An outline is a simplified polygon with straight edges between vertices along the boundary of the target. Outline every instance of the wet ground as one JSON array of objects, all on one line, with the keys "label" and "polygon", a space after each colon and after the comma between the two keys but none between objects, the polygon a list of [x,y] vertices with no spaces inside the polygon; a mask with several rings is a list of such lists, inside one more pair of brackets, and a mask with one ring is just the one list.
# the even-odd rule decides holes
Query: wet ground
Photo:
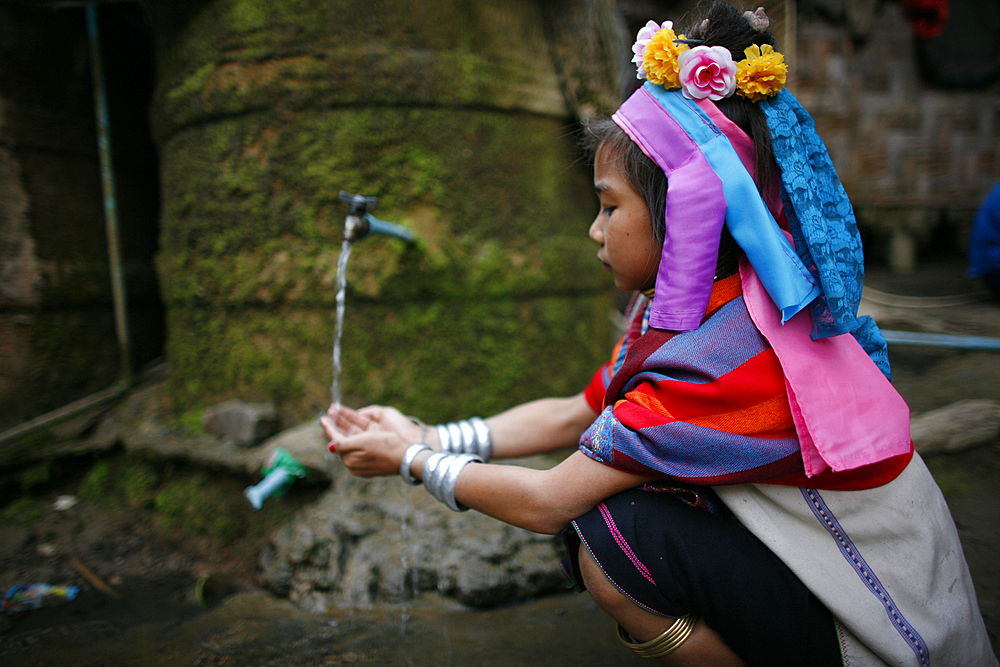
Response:
[{"label": "wet ground", "polygon": [[[437,599],[373,610],[341,610],[325,616],[311,615],[259,589],[254,569],[262,538],[251,534],[222,546],[208,539],[186,541],[155,523],[144,510],[112,509],[84,501],[65,511],[53,509],[59,495],[75,491],[72,475],[63,487],[50,489],[39,499],[45,514],[31,523],[22,522],[6,508],[0,523],[0,586],[41,581],[79,584],[82,592],[71,602],[11,616],[0,615],[0,665],[62,665],[86,667],[181,665],[570,665],[580,667],[642,663],[618,645],[613,624],[583,595],[569,594],[487,611],[467,610]],[[1000,443],[994,442],[958,453],[928,457],[928,462],[948,500],[960,532],[994,648],[1000,647],[1000,467]],[[881,292],[865,305],[885,329],[1000,337],[1000,302],[983,300],[954,263],[922,267],[919,275],[903,277],[870,270],[867,284]],[[890,349],[895,383],[916,414],[968,398],[1000,399],[1000,352],[899,346]],[[216,477],[215,481],[234,497],[247,480]],[[308,490],[282,502],[309,502]]]},{"label": "wet ground", "polygon": [[[640,664],[617,644],[612,623],[599,613],[587,595],[569,594],[488,611],[467,610],[450,601],[424,596],[417,602],[365,610],[340,610],[319,617],[261,590],[255,564],[262,540],[257,530],[224,545],[208,538],[188,539],[158,522],[150,508],[117,508],[82,499],[68,509],[56,509],[60,497],[81,487],[80,479],[72,477],[36,499],[43,515],[26,524],[8,505],[0,520],[0,590],[14,583],[50,582],[76,584],[82,589],[72,601],[12,615],[0,615],[0,666],[149,667],[161,665],[415,665],[535,665],[541,660],[552,665]],[[299,506],[315,498],[314,489],[296,489],[256,513],[243,501],[234,512],[246,525],[260,521],[263,511],[288,505]],[[223,498],[239,498],[247,480],[216,472],[211,479]],[[173,479],[198,473],[174,470]]]},{"label": "wet ground", "polygon": [[[431,667],[451,665],[576,665],[641,664],[618,645],[611,627],[596,613],[586,596],[558,597],[483,613],[435,607],[426,603],[419,608],[388,608],[375,611],[348,611],[330,616],[315,616],[252,588],[232,594],[210,609],[184,608],[177,604],[156,620],[149,620],[134,602],[106,602],[100,614],[95,608],[90,621],[68,618],[71,612],[57,612],[60,623],[45,622],[35,629],[21,628],[3,642],[2,663],[11,666],[75,665],[98,666],[259,665],[409,665]],[[152,587],[122,592],[161,599],[165,589]],[[592,632],[597,626],[606,632]]]}]

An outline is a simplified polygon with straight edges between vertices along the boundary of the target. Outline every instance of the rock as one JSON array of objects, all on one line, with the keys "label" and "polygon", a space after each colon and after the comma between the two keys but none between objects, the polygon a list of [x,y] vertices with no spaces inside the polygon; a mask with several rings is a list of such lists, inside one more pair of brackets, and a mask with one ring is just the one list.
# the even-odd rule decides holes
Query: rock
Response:
[{"label": "rock", "polygon": [[996,442],[1000,434],[1000,402],[987,399],[970,399],[960,401],[939,409],[926,412],[911,418],[911,436],[917,450],[923,454],[960,451],[980,445]]},{"label": "rock", "polygon": [[208,408],[203,413],[202,420],[205,430],[220,436],[229,436],[238,446],[247,447],[256,445],[278,431],[279,423],[276,409],[269,403],[248,403],[238,400],[230,400]]},{"label": "rock", "polygon": [[[305,467],[312,484],[330,483],[330,489],[278,529],[260,551],[261,580],[271,592],[287,597],[301,608],[322,614],[339,608],[362,607],[383,603],[403,603],[424,596],[441,596],[454,602],[477,607],[501,605],[565,590],[568,582],[558,565],[563,551],[560,538],[517,529],[473,511],[454,513],[432,498],[422,487],[408,487],[396,476],[383,479],[367,479],[351,476],[338,458],[327,451],[327,442],[314,419],[283,430],[254,448],[238,447],[231,438],[191,433],[167,423],[160,407],[162,383],[133,393],[114,411],[114,420],[123,425],[116,436],[129,452],[142,452],[166,460],[181,460],[214,470],[227,470],[257,479],[268,456],[280,446]],[[23,547],[27,536],[0,531],[0,554]],[[514,464],[547,469],[554,461],[543,456],[516,460]],[[94,542],[103,536],[85,528],[81,535]]]},{"label": "rock", "polygon": [[398,478],[364,480],[350,475],[340,466],[331,467],[332,489],[275,534],[261,558],[262,580],[275,592],[288,595],[298,605],[316,612],[347,607],[364,607],[380,603],[401,603],[425,594],[440,595],[474,607],[488,607],[565,590],[568,583],[559,566],[562,549],[560,538],[515,528],[473,511],[455,514],[418,487],[405,487]]},{"label": "rock", "polygon": [[246,458],[246,469],[248,473],[256,474],[274,450],[279,448],[283,449],[308,470],[312,476],[327,477],[332,466],[340,463],[334,463],[335,457],[328,452],[327,443],[318,424],[314,419],[282,431],[253,450]]}]

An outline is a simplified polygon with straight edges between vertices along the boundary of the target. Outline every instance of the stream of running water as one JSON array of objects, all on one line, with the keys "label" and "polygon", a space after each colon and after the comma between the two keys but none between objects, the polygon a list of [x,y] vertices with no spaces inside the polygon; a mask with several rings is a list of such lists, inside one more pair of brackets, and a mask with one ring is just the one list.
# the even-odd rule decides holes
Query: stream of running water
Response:
[{"label": "stream of running water", "polygon": [[332,361],[332,377],[331,394],[332,404],[336,407],[340,407],[342,399],[341,376],[342,367],[341,358],[342,341],[346,294],[346,271],[353,244],[351,240],[344,239],[338,261],[336,283],[336,322],[333,340]]},{"label": "stream of running water", "polygon": [[[336,283],[336,319],[333,340],[331,397],[334,406],[340,407],[342,399],[342,388],[341,383],[342,367],[341,356],[346,297],[346,271],[353,245],[353,241],[344,239],[338,261]],[[401,590],[401,596],[406,600],[409,596],[417,597],[417,579],[416,558],[404,551],[401,555],[403,572],[409,572],[409,578],[404,573],[404,580],[400,585],[405,589],[408,584],[412,587],[411,591]],[[401,533],[405,539],[408,532],[408,517],[410,512],[409,494],[401,515]],[[400,612],[399,629],[401,634],[405,634],[407,622],[410,618],[408,607],[405,603]]]}]

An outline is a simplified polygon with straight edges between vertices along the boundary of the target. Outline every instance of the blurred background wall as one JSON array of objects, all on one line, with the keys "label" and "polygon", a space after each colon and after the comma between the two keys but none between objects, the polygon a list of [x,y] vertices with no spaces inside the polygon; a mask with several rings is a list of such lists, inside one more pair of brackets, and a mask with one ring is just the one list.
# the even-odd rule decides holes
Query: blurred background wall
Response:
[{"label": "blurred background wall", "polygon": [[[346,403],[391,402],[430,421],[495,411],[534,396],[578,392],[609,349],[615,293],[585,234],[597,206],[574,136],[580,119],[610,112],[636,82],[628,63],[634,32],[649,19],[681,18],[693,3],[614,0],[252,2],[241,0],[102,2],[95,5],[110,114],[109,122],[131,350],[123,362],[116,337],[85,9],[83,3],[0,0],[0,431],[112,385],[125,374],[166,362],[169,408],[182,415],[227,398],[272,401],[288,424],[309,418],[329,403],[335,274],[346,207],[336,199],[340,189],[380,198],[375,215],[413,229],[417,243],[374,237],[356,243],[349,267],[343,382]],[[936,255],[962,256],[974,209],[1000,174],[1000,1],[779,0],[764,3],[793,71],[789,86],[813,114],[858,212],[870,260],[909,272]]]}]

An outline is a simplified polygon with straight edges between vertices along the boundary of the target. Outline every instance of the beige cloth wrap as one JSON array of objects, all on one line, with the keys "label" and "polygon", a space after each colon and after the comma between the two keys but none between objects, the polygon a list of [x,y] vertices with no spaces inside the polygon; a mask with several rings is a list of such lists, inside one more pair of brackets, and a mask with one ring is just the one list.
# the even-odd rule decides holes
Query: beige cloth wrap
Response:
[{"label": "beige cloth wrap", "polygon": [[899,477],[885,486],[863,491],[818,491],[818,496],[853,547],[873,573],[906,624],[914,629],[928,649],[929,657],[923,660],[892,622],[883,602],[866,584],[827,527],[813,512],[812,504],[799,488],[763,485],[715,486],[715,491],[742,523],[780,557],[832,612],[838,624],[845,666],[892,665],[943,667],[995,667],[999,664],[990,644],[957,531],[944,498],[921,458],[917,454]]}]

